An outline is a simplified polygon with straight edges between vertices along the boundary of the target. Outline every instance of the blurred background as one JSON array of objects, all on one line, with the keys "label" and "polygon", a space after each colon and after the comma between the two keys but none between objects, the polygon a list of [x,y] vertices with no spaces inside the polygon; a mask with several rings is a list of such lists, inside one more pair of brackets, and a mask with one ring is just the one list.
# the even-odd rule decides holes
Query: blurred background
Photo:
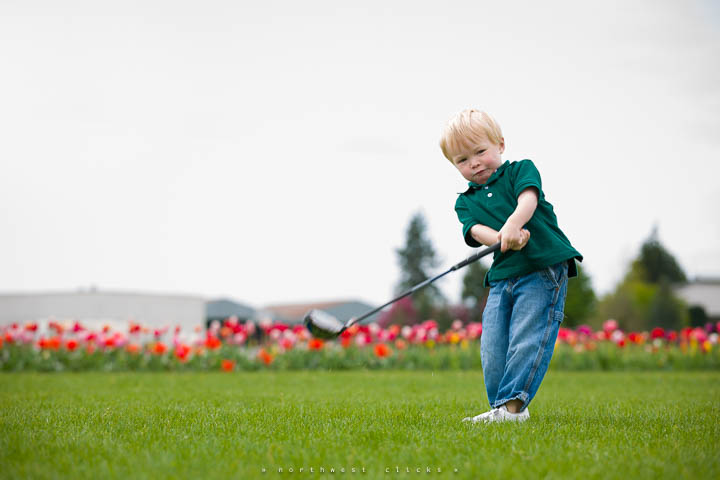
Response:
[{"label": "blurred background", "polygon": [[[597,324],[610,317],[642,327],[659,324],[654,312],[673,312],[676,324],[716,315],[713,299],[720,298],[720,217],[717,213],[720,146],[720,6],[714,1],[496,2],[458,1],[443,2],[217,1],[96,2],[4,1],[0,5],[0,204],[0,296],[9,301],[0,310],[6,313],[51,295],[123,294],[126,316],[153,317],[153,307],[137,307],[144,295],[191,299],[195,306],[179,305],[156,316],[195,309],[210,318],[213,300],[276,314],[282,305],[374,305],[386,302],[408,280],[401,253],[418,240],[431,248],[424,274],[436,273],[470,255],[452,206],[467,184],[440,152],[437,141],[445,122],[458,111],[472,106],[492,113],[504,130],[507,160],[532,159],[540,170],[547,199],[554,205],[562,229],[584,257],[583,280],[575,282],[579,309],[572,322]],[[476,309],[483,292],[464,294],[467,271],[447,276],[419,309]]]}]

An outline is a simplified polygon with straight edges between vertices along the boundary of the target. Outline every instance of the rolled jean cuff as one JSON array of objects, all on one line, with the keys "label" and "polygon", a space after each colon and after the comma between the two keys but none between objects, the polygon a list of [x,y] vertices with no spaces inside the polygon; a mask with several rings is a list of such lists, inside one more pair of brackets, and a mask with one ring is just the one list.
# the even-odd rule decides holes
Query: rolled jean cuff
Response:
[{"label": "rolled jean cuff", "polygon": [[506,399],[498,400],[490,408],[497,408],[503,405],[512,400],[520,400],[522,403],[522,408],[519,410],[523,410],[526,408],[529,398],[529,394],[526,392],[522,392],[517,395]]}]

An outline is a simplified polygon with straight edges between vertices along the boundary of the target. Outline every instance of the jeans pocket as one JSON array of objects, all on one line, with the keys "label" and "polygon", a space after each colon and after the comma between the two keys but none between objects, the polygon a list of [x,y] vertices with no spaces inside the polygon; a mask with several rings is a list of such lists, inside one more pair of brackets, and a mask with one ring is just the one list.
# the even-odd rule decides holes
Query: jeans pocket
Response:
[{"label": "jeans pocket", "polygon": [[559,288],[567,275],[567,262],[562,262],[545,268],[540,271],[540,272],[547,289],[555,289]]},{"label": "jeans pocket", "polygon": [[561,310],[556,310],[554,313],[554,320],[561,324],[563,322],[564,318],[564,312]]},{"label": "jeans pocket", "polygon": [[540,277],[542,278],[545,288],[552,290],[553,289],[559,288],[559,284],[556,278],[555,273],[553,267],[547,267],[539,271]]}]

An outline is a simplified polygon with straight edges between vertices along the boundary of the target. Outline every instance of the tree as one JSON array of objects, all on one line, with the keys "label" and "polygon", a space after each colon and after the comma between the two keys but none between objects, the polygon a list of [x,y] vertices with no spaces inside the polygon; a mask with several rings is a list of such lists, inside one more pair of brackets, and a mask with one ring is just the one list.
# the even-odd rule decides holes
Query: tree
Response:
[{"label": "tree", "polygon": [[478,261],[469,265],[463,278],[463,285],[461,295],[461,299],[469,306],[469,320],[475,322],[481,321],[482,315],[489,291],[489,290],[484,284],[484,279],[489,269],[482,263]]},{"label": "tree", "polygon": [[676,260],[659,242],[656,226],[643,244],[637,257],[632,263],[622,282],[618,285],[614,292],[605,296],[601,301],[598,310],[602,318],[615,318],[623,329],[632,330],[647,330],[657,326],[677,330],[688,323],[688,314],[684,305],[672,292],[671,284],[686,282],[686,276]]},{"label": "tree", "polygon": [[[406,232],[406,242],[404,247],[396,250],[401,270],[401,278],[397,288],[398,293],[405,291],[430,278],[429,271],[437,267],[438,262],[435,250],[427,234],[427,226],[423,215],[419,211],[411,219]],[[415,293],[413,301],[422,319],[426,319],[431,316],[436,305],[444,303],[443,295],[435,285],[430,285]]]},{"label": "tree", "polygon": [[597,299],[593,289],[590,278],[582,267],[578,264],[578,276],[569,280],[565,305],[565,312],[566,318],[563,323],[568,327],[573,327],[587,323],[594,313],[597,305]]},{"label": "tree", "polygon": [[654,227],[649,237],[642,245],[640,254],[633,264],[633,269],[636,275],[640,277],[645,281],[654,284],[660,284],[663,278],[672,283],[685,283],[687,280],[686,275],[672,254],[671,254],[659,243],[657,227]]},{"label": "tree", "polygon": [[653,298],[650,304],[647,328],[658,327],[669,329],[676,329],[687,323],[687,309],[683,302],[674,296],[671,289],[669,281],[666,277],[661,277],[661,281]]}]

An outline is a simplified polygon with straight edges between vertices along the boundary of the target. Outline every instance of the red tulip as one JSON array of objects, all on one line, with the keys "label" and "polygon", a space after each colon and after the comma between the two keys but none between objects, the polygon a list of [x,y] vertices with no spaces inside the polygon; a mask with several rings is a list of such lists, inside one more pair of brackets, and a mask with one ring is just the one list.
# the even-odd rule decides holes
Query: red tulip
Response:
[{"label": "red tulip", "polygon": [[312,338],[308,343],[308,348],[311,350],[320,350],[322,349],[324,345],[324,341],[322,339]]},{"label": "red tulip", "polygon": [[665,338],[665,333],[664,329],[660,327],[655,327],[651,332],[651,339],[661,338]]},{"label": "red tulip", "polygon": [[175,349],[175,355],[181,363],[187,361],[189,353],[190,353],[190,347],[186,345],[182,344],[179,344]]},{"label": "red tulip", "polygon": [[385,344],[383,343],[379,343],[375,345],[374,350],[375,355],[380,358],[384,358],[389,356],[392,354],[392,350]]},{"label": "red tulip", "polygon": [[231,360],[223,359],[221,362],[221,369],[226,372],[230,372],[234,369],[235,365],[235,362]]},{"label": "red tulip", "polygon": [[78,342],[74,339],[70,339],[66,342],[65,346],[67,350],[72,352],[72,351],[76,350],[78,346]]},{"label": "red tulip", "polygon": [[156,342],[158,343],[155,343],[151,351],[155,354],[160,355],[164,354],[167,350],[167,348],[165,344],[161,342]]}]

